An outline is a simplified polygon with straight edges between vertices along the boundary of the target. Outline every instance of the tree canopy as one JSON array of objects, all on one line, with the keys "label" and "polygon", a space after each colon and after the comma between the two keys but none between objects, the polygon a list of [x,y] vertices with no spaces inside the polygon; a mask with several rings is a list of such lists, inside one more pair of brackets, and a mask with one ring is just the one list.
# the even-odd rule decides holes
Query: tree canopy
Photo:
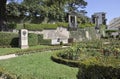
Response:
[{"label": "tree canopy", "polygon": [[[58,21],[62,22],[66,21],[67,12],[69,12],[73,11],[79,13],[80,13],[80,8],[84,8],[87,4],[88,3],[84,0],[24,0],[20,3],[17,3],[17,0],[9,0],[10,3],[6,4],[7,0],[1,0],[0,5],[0,30],[3,30],[5,27],[5,23],[6,25],[7,19],[10,17],[28,17],[33,19],[31,20],[36,19],[42,20],[40,21],[42,22]],[[8,18],[6,18],[7,16]]]}]

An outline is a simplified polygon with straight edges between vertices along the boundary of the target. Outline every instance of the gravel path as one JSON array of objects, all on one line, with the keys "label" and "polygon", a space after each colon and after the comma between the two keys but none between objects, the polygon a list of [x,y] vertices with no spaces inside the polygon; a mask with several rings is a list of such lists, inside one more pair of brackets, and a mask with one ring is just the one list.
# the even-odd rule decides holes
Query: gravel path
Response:
[{"label": "gravel path", "polygon": [[17,57],[17,55],[13,54],[8,54],[10,55],[6,55],[0,56],[0,60],[2,60],[12,58]]}]

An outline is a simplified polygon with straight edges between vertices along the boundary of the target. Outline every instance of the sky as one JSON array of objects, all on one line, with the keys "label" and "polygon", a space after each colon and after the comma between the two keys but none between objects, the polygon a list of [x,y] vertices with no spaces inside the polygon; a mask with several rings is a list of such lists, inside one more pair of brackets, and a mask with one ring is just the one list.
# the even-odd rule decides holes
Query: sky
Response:
[{"label": "sky", "polygon": [[106,13],[107,25],[113,18],[120,17],[120,0],[86,0],[84,1],[88,2],[88,4],[85,9],[88,13],[87,12],[87,16],[91,17],[91,15],[97,12],[105,12]]}]

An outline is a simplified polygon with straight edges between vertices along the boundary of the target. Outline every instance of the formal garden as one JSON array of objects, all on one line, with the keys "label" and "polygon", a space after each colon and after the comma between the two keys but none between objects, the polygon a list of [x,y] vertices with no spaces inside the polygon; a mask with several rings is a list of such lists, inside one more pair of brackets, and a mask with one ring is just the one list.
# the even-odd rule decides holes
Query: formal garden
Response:
[{"label": "formal garden", "polygon": [[[85,11],[85,7],[87,6],[87,2],[84,0],[1,0],[0,5],[0,79],[120,79],[120,39],[119,30],[108,30],[106,25],[106,21],[105,14],[102,14],[104,19],[103,19],[101,24],[97,25],[96,21],[97,17],[91,17],[86,16],[87,11]],[[4,58],[3,57],[9,56],[14,54],[14,57]],[[116,32],[119,34],[115,36],[111,34]],[[55,42],[54,45],[51,41]],[[92,18],[93,22],[90,22]],[[66,42],[67,39],[67,44]]]},{"label": "formal garden", "polygon": [[[72,43],[67,45],[67,48],[63,48],[63,45],[47,45],[42,42],[41,46],[40,43],[38,41],[39,39],[35,41],[33,38],[38,37],[35,35],[29,35],[29,40],[30,47],[27,49],[21,49],[17,47],[16,46],[17,43],[12,42],[12,43],[13,44],[9,43],[8,39],[9,38],[10,41],[11,38],[15,38],[17,37],[10,36],[11,33],[7,33],[10,35],[8,37],[8,38],[3,38],[5,37],[1,34],[3,37],[1,40],[4,39],[4,41],[2,41],[0,51],[0,55],[2,55],[15,54],[17,57],[9,59],[1,60],[0,61],[0,70],[1,74],[0,74],[3,78],[7,77],[7,79],[118,79],[120,78],[119,73],[120,75],[120,40],[114,39],[104,39],[87,41],[77,42]],[[33,36],[32,38],[32,40],[30,37]]]},{"label": "formal garden", "polygon": [[94,41],[90,41],[84,42],[76,43],[71,47],[65,50],[61,50],[60,52],[56,53],[55,52],[52,56],[52,60],[58,63],[64,64],[72,67],[76,67],[79,68],[79,73],[78,71],[77,78],[80,79],[119,79],[120,77],[120,47],[120,41],[118,40],[92,40]]}]

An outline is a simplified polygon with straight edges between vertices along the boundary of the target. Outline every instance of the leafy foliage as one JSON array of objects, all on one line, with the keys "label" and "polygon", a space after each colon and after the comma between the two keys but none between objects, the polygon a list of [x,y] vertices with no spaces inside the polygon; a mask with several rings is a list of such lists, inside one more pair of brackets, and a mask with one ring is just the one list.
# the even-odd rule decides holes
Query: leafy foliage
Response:
[{"label": "leafy foliage", "polygon": [[108,67],[95,65],[87,66],[83,65],[85,66],[81,66],[79,70],[78,75],[77,74],[78,79],[119,79],[120,78],[119,73],[120,75],[120,68],[118,68]]},{"label": "leafy foliage", "polygon": [[79,43],[79,44],[74,46],[70,48],[65,51],[61,51],[63,52],[57,54],[57,56],[62,58],[66,60],[66,59],[68,60],[72,60],[76,61],[75,60],[80,62],[81,64],[88,65],[93,65],[95,64],[105,66],[119,67],[119,64],[118,64],[120,56],[120,44],[119,46],[116,42],[116,44],[112,44],[112,40],[109,44],[103,43],[106,41],[95,41],[97,42],[93,41],[89,41],[91,42],[87,42]]},{"label": "leafy foliage", "polygon": [[40,45],[51,45],[51,40],[49,39],[43,39],[43,35],[40,35],[39,33],[38,37],[38,41]]},{"label": "leafy foliage", "polygon": [[33,46],[38,45],[38,38],[37,34],[29,33],[28,36],[28,42],[29,46]]},{"label": "leafy foliage", "polygon": [[11,23],[7,23],[8,28],[11,29],[16,29],[17,28],[17,24],[13,22]]},{"label": "leafy foliage", "polygon": [[0,32],[0,38],[1,36],[0,41],[0,47],[9,47],[13,46],[14,47],[18,47],[18,34],[14,33],[8,33]]}]

